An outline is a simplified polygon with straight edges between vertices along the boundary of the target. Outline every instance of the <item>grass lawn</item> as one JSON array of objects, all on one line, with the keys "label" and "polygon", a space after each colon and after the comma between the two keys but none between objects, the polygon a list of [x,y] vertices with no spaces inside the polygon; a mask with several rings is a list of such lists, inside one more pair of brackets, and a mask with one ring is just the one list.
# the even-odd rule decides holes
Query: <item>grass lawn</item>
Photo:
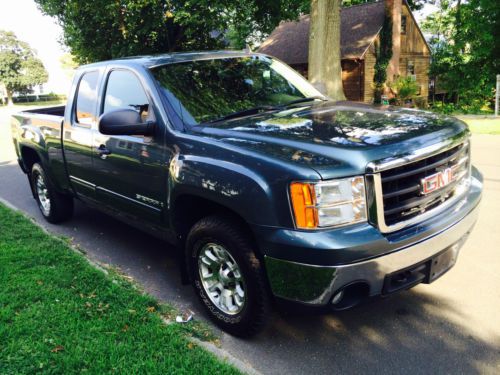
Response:
[{"label": "grass lawn", "polygon": [[500,118],[484,118],[486,119],[479,118],[475,118],[459,117],[459,118],[467,123],[472,133],[477,134],[496,134],[496,135],[500,134]]},{"label": "grass lawn", "polygon": [[0,374],[36,373],[67,374],[73,373],[182,374],[186,373],[207,374],[229,374],[238,373],[235,369],[189,341],[186,336],[194,329],[191,323],[184,325],[173,324],[165,326],[160,317],[173,313],[169,307],[160,305],[152,298],[141,293],[131,284],[113,273],[106,274],[90,265],[83,256],[73,251],[65,241],[47,234],[25,217],[0,204]]}]

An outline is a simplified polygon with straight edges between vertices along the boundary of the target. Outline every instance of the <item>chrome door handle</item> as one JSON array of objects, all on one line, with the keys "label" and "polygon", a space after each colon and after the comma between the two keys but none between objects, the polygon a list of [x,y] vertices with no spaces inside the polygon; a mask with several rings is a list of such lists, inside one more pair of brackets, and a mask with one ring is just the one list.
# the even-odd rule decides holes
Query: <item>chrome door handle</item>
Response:
[{"label": "chrome door handle", "polygon": [[97,149],[97,153],[101,159],[105,160],[107,157],[107,156],[111,154],[111,152],[109,149],[108,150],[104,144],[101,144]]}]

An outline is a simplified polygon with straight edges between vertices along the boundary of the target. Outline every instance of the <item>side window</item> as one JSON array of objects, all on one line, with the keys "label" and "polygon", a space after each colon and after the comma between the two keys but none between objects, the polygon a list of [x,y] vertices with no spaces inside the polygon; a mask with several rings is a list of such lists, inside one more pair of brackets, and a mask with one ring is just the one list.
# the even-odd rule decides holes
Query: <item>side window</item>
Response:
[{"label": "side window", "polygon": [[141,115],[143,122],[152,118],[152,112],[145,92],[138,78],[131,72],[120,70],[116,70],[111,72],[108,78],[104,102],[103,113],[120,108],[131,108],[137,110]]},{"label": "side window", "polygon": [[79,83],[76,102],[75,118],[77,123],[86,125],[90,125],[95,121],[94,112],[96,108],[97,94],[97,85],[99,74],[97,71],[84,73]]}]

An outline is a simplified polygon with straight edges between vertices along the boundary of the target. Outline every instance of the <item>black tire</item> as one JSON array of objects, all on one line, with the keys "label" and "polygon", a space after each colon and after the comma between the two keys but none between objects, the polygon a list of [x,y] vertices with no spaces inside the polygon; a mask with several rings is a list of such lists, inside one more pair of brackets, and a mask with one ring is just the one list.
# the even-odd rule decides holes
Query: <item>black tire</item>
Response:
[{"label": "black tire", "polygon": [[[232,221],[220,216],[210,216],[200,220],[193,226],[188,235],[186,245],[187,262],[191,278],[195,291],[212,320],[225,331],[236,336],[247,337],[255,335],[264,328],[269,314],[270,301],[264,268],[253,250],[253,245],[247,234]],[[240,311],[236,313],[228,314],[214,303],[203,285],[198,263],[201,250],[206,248],[210,244],[216,244],[222,246],[230,255],[236,263],[243,277],[245,298]]]},{"label": "black tire", "polygon": [[[73,198],[70,196],[61,194],[55,190],[54,186],[46,174],[43,168],[39,163],[35,163],[32,168],[30,176],[34,197],[43,216],[48,222],[56,224],[70,219],[73,213]],[[37,185],[41,182],[45,188],[45,196],[41,198]],[[46,202],[47,198],[49,201],[49,206],[45,205],[41,202]]]}]

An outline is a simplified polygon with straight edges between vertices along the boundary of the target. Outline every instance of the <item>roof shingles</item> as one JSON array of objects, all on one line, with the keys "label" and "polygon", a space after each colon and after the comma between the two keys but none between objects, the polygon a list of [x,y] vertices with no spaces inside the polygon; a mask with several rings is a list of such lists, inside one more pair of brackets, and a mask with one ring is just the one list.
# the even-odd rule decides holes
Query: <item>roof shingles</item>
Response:
[{"label": "roof shingles", "polygon": [[[378,34],[382,26],[384,17],[384,2],[381,1],[343,8],[341,11],[341,59],[360,59]],[[278,58],[289,64],[306,64],[308,60],[309,36],[309,29],[310,19],[309,15],[303,15],[296,21],[281,22],[280,24],[262,44],[258,50],[258,52],[267,54]]]}]

